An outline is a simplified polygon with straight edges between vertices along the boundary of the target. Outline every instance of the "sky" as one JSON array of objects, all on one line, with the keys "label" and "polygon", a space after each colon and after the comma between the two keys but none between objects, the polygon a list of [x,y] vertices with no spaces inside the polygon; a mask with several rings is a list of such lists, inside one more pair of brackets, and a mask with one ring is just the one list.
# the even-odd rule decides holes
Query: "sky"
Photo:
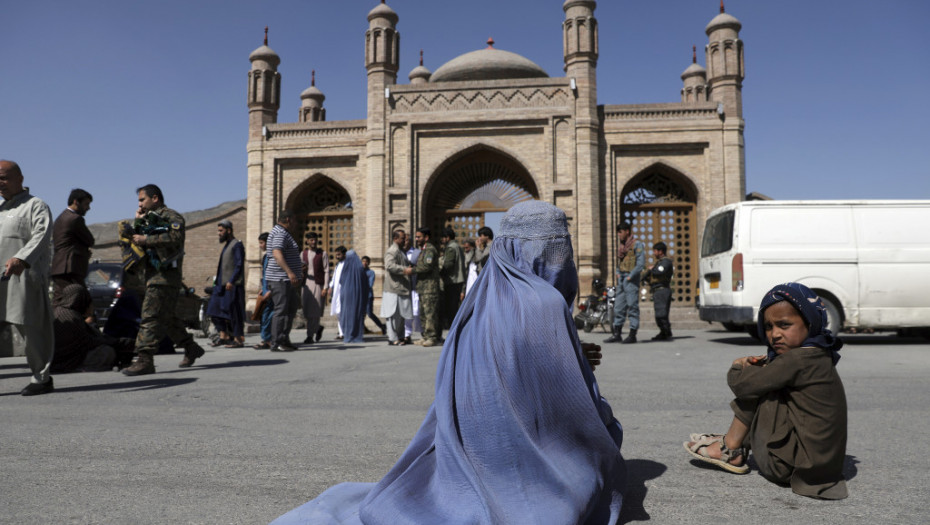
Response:
[{"label": "sky", "polygon": [[[159,0],[0,0],[5,27],[0,34],[0,55],[5,70],[0,87],[0,157],[19,162],[33,194],[45,199],[57,216],[71,188],[82,187],[95,195],[88,223],[111,221],[131,216],[136,208],[135,188],[151,182],[161,186],[169,206],[183,213],[246,197],[247,88],[248,54],[262,44],[264,27],[269,25],[269,45],[281,57],[282,101],[277,122],[296,122],[301,93],[310,83],[311,70],[316,70],[316,86],[324,93],[327,121],[365,118],[364,35],[374,0]],[[747,189],[779,199],[930,199],[930,30],[930,3],[923,0],[772,1],[726,0],[726,11],[742,22],[746,72],[743,88]],[[600,32],[598,104],[680,102],[681,73],[691,62],[691,45],[698,46],[698,63],[704,65],[705,26],[719,11],[719,0],[601,0],[595,12]],[[562,75],[561,0],[392,0],[387,3],[398,13],[401,51],[399,82],[406,84],[423,48],[426,67],[432,70],[461,54],[482,48],[491,36],[497,48],[524,55],[555,77]]]}]

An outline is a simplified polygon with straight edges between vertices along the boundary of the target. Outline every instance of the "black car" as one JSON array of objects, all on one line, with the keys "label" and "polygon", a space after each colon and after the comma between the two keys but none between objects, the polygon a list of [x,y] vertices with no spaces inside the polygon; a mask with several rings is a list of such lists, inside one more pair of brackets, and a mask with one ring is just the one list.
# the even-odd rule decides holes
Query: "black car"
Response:
[{"label": "black car", "polygon": [[[85,283],[91,295],[95,314],[99,326],[105,326],[118,302],[125,311],[120,313],[120,319],[130,319],[137,331],[141,308],[141,301],[133,291],[124,285],[125,276],[120,262],[91,262],[86,276]],[[182,286],[176,309],[178,316],[186,326],[207,337],[210,331],[211,323],[205,312],[207,299],[198,296],[193,288]]]}]

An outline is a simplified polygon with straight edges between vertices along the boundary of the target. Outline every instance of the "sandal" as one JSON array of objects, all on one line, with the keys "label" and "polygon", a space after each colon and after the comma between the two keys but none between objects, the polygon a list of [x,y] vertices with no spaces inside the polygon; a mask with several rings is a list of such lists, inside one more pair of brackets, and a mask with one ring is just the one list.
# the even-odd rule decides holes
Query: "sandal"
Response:
[{"label": "sandal", "polygon": [[[699,460],[713,465],[735,474],[744,474],[749,473],[750,469],[747,463],[748,457],[748,452],[745,447],[741,447],[734,449],[730,449],[726,446],[724,436],[717,434],[691,434],[692,441],[683,443],[684,448],[690,454]],[[707,453],[706,448],[715,443],[719,443],[721,451],[721,455],[720,459],[711,457]],[[744,459],[741,465],[730,464],[730,460],[740,456]]]},{"label": "sandal", "polygon": [[224,344],[224,348],[240,348],[244,347],[244,346],[243,342],[237,341],[232,341],[228,344]]},{"label": "sandal", "polygon": [[255,345],[254,344],[252,348],[257,350],[261,350],[270,349],[272,345],[268,342],[262,342],[260,343]]},{"label": "sandal", "polygon": [[215,347],[224,346],[233,343],[233,340],[229,339],[218,339],[209,343],[211,347]]}]

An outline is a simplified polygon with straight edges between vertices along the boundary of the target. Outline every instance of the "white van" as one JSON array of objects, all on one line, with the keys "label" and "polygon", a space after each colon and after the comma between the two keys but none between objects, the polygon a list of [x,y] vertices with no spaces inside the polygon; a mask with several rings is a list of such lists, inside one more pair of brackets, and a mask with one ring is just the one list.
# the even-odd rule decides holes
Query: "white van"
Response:
[{"label": "white van", "polygon": [[829,328],[836,333],[843,328],[868,328],[883,330],[930,327],[930,201],[748,201],[731,204],[714,210],[707,219],[701,244],[700,275],[700,319],[718,322],[732,330],[744,327],[753,335],[760,302],[764,294],[775,285],[792,281],[804,284],[820,295],[828,311]]}]

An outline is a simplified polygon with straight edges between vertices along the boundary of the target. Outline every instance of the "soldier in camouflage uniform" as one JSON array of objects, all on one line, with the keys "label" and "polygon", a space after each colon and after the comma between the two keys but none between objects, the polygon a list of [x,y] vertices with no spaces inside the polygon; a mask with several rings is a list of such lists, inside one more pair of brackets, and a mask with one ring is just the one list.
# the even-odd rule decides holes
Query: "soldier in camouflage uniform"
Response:
[{"label": "soldier in camouflage uniform", "polygon": [[178,366],[187,368],[204,355],[204,351],[185,330],[180,332],[181,321],[176,317],[175,310],[181,287],[183,251],[185,236],[185,222],[180,214],[165,206],[162,192],[156,185],[150,184],[137,189],[139,208],[136,213],[135,233],[132,237],[132,243],[146,251],[141,270],[145,285],[145,295],[143,300],[140,327],[135,346],[137,357],[132,365],[123,370],[124,375],[131,376],[151,374],[155,372],[153,357],[161,340],[167,333],[182,339],[174,339],[175,343],[185,348],[185,356]]},{"label": "soldier in camouflage uniform", "polygon": [[416,230],[415,241],[421,251],[415,265],[416,281],[416,290],[419,297],[419,311],[422,328],[423,339],[418,343],[423,346],[435,346],[441,343],[439,319],[440,285],[440,260],[437,248],[429,242],[430,234],[429,228],[423,227]]}]

